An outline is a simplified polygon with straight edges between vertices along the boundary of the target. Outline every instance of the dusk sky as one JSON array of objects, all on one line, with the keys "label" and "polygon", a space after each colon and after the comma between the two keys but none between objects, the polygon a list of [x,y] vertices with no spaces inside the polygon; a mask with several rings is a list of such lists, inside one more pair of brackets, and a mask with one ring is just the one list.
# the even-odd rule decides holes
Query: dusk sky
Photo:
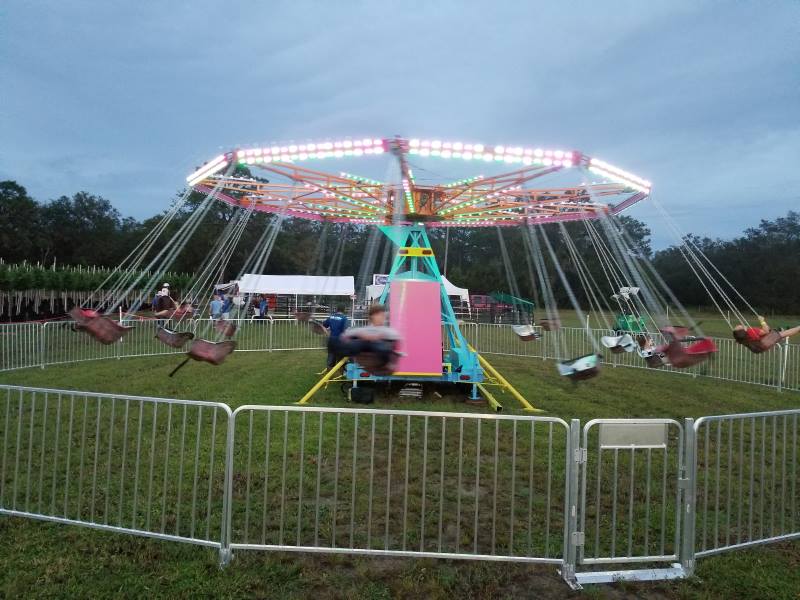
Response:
[{"label": "dusk sky", "polygon": [[[578,149],[653,181],[654,195],[686,230],[709,236],[731,236],[764,218],[775,218],[800,205],[800,1],[531,2],[379,2],[208,2],[179,0],[130,2],[4,1],[0,7],[0,179],[15,179],[40,201],[83,190],[109,198],[124,216],[146,217],[166,208],[191,169],[227,148],[280,141],[402,135],[499,144]],[[649,223],[656,247],[672,241],[653,209],[644,202],[628,213]]]}]

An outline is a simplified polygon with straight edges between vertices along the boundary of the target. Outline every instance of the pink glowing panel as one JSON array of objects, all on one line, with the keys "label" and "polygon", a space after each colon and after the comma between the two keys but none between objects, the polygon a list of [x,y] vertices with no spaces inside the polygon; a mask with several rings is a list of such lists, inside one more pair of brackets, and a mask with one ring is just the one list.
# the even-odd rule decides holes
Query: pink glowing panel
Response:
[{"label": "pink glowing panel", "polygon": [[405,353],[398,362],[395,374],[438,375],[442,374],[442,339],[440,283],[431,281],[409,280],[394,280],[391,285],[389,299],[390,315],[390,325],[400,333],[402,337],[399,350]]}]

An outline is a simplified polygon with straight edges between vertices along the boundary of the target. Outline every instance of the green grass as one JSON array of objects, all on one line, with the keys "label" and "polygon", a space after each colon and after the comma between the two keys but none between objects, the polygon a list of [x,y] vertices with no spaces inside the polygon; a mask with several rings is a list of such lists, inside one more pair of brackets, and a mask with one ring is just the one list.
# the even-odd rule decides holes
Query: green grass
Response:
[{"label": "green grass", "polygon": [[[566,597],[568,591],[550,566],[541,567],[461,561],[387,559],[263,552],[239,552],[228,570],[218,570],[215,552],[197,547],[4,517],[0,519],[1,594],[12,598],[34,590],[42,596],[202,596],[387,598],[392,597]],[[287,404],[299,398],[314,382],[325,357],[319,352],[279,352],[271,353],[236,353],[220,369],[192,363],[171,379],[166,376],[180,358],[173,356],[102,361],[1,373],[1,383],[226,402],[233,407],[245,404]],[[800,407],[800,395],[763,388],[633,369],[605,368],[601,378],[576,386],[558,377],[551,362],[528,358],[498,357],[491,360],[534,405],[546,410],[548,415],[586,420],[601,417],[695,417],[711,414]],[[699,560],[697,580],[668,584],[626,585],[598,588],[583,593],[588,597],[743,598],[796,598],[800,584],[800,545],[795,542]],[[377,397],[376,407],[473,412],[483,412],[487,409],[465,406],[457,395],[427,396],[420,402],[399,401],[389,393]],[[328,406],[347,406],[337,385],[319,394],[315,402]],[[499,395],[505,413],[522,414],[511,397]],[[280,423],[271,424],[274,451],[281,451]],[[386,451],[385,423],[379,427],[378,453]],[[237,450],[235,472],[244,472],[247,456]],[[242,505],[246,481],[236,481],[235,494]],[[294,457],[300,446],[293,427],[289,442]],[[98,415],[90,405],[84,411],[90,428]],[[263,439],[265,423],[256,420],[254,439]],[[317,450],[311,438],[302,446],[310,459]],[[490,452],[492,428],[480,438]],[[403,423],[396,423],[395,440],[403,440]],[[253,509],[262,490],[253,481]],[[242,532],[241,511],[235,513],[235,530]],[[237,436],[246,435],[246,420],[237,427]],[[414,470],[421,464],[415,452],[410,464]],[[309,432],[314,431],[318,421],[309,419]],[[326,444],[333,423],[326,422]],[[190,423],[187,438],[191,443],[194,424]],[[402,470],[403,462],[399,456],[394,468]],[[251,458],[259,466],[264,454]],[[509,450],[504,440],[500,450]],[[305,474],[313,481],[313,470]]]}]

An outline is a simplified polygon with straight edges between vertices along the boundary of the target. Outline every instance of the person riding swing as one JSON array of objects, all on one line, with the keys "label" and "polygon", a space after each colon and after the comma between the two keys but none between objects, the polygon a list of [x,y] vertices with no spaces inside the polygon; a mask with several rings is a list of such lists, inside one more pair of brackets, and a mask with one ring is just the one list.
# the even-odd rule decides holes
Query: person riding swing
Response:
[{"label": "person riding swing", "polygon": [[735,341],[745,346],[753,353],[761,353],[769,350],[781,341],[799,333],[800,333],[800,326],[782,330],[770,328],[763,316],[758,316],[760,327],[746,327],[743,325],[737,325],[733,330],[733,336]]},{"label": "person riding swing", "polygon": [[153,300],[152,307],[155,316],[170,318],[179,307],[176,301],[171,296],[169,283],[164,283],[161,290],[158,292]]},{"label": "person riding swing", "polygon": [[390,375],[394,372],[398,358],[402,355],[396,350],[400,340],[400,334],[394,329],[386,325],[386,307],[380,304],[370,306],[368,313],[369,324],[364,327],[348,329],[338,338],[329,337],[328,346],[329,351],[341,356],[350,356],[362,367],[367,371],[375,375]]}]

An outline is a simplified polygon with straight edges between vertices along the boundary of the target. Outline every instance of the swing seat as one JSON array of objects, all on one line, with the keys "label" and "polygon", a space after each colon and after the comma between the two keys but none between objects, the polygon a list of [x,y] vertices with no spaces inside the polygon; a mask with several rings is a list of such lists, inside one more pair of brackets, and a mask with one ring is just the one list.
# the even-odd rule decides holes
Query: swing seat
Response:
[{"label": "swing seat", "polygon": [[539,323],[540,327],[545,331],[555,331],[560,329],[561,325],[559,319],[541,319]]},{"label": "swing seat", "polygon": [[708,359],[714,353],[718,351],[716,346],[712,340],[708,339],[702,339],[685,347],[681,345],[680,341],[674,340],[659,349],[665,356],[668,363],[672,366],[680,369],[692,367]]},{"label": "swing seat", "polygon": [[689,328],[682,326],[670,326],[659,329],[659,330],[669,341],[673,340],[680,341],[690,336],[689,332],[690,332]]},{"label": "swing seat", "polygon": [[105,345],[109,345],[118,341],[134,327],[130,326],[124,326],[113,320],[107,317],[94,317],[87,323],[80,327],[96,340]]},{"label": "swing seat", "polygon": [[617,354],[625,352],[630,353],[636,348],[636,344],[631,335],[629,334],[625,334],[618,336],[605,336],[601,337],[601,344],[605,347],[611,350],[612,353]]},{"label": "swing seat", "polygon": [[771,349],[780,342],[782,338],[779,331],[771,330],[769,333],[763,336],[758,341],[746,340],[740,341],[738,338],[734,338],[738,343],[744,346],[753,353],[758,354],[765,352]]},{"label": "swing seat", "polygon": [[644,359],[645,363],[648,368],[660,368],[665,366],[664,356],[654,344],[649,336],[644,334],[640,334],[636,336],[636,341],[638,345],[637,354]]},{"label": "swing seat", "polygon": [[310,329],[313,333],[322,336],[327,335],[327,331],[322,322],[313,319],[308,321]]},{"label": "swing seat", "polygon": [[68,313],[73,319],[77,323],[81,325],[86,325],[90,320],[101,316],[97,311],[90,309],[83,309],[77,306],[72,309]]},{"label": "swing seat", "polygon": [[649,368],[654,368],[656,369],[665,366],[664,358],[663,355],[652,350],[646,351],[645,352],[650,354],[640,354],[644,358],[646,366]]},{"label": "swing seat", "polygon": [[373,375],[382,376],[392,375],[396,369],[398,361],[401,355],[392,348],[387,350],[382,349],[375,351],[368,351],[362,352],[353,357],[353,360],[366,371]]},{"label": "swing seat", "polygon": [[190,332],[178,332],[167,329],[164,327],[160,327],[157,331],[156,338],[163,343],[168,346],[179,349],[184,347],[188,342],[194,338],[194,334]]},{"label": "swing seat", "polygon": [[294,315],[296,320],[300,322],[304,322],[304,323],[309,321],[311,317],[311,313],[302,311],[296,311]]},{"label": "swing seat", "polygon": [[233,337],[237,330],[237,324],[223,319],[219,319],[214,324],[214,329],[219,333],[228,338]]},{"label": "swing seat", "polygon": [[235,350],[237,342],[233,341],[213,342],[201,339],[194,339],[191,344],[187,354],[189,358],[201,362],[206,362],[215,365],[219,365],[223,363],[227,356]]},{"label": "swing seat", "polygon": [[580,381],[590,379],[598,375],[600,370],[600,355],[592,353],[565,361],[558,362],[557,366],[559,374],[569,378],[574,381]]},{"label": "swing seat", "polygon": [[398,361],[402,355],[398,350],[400,341],[390,328],[367,326],[360,328],[355,328],[346,331],[338,348],[341,354],[350,355],[357,364],[372,375],[391,375],[396,369]]},{"label": "swing seat", "polygon": [[532,325],[515,325],[510,329],[518,336],[520,340],[525,342],[538,340],[540,336]]}]

